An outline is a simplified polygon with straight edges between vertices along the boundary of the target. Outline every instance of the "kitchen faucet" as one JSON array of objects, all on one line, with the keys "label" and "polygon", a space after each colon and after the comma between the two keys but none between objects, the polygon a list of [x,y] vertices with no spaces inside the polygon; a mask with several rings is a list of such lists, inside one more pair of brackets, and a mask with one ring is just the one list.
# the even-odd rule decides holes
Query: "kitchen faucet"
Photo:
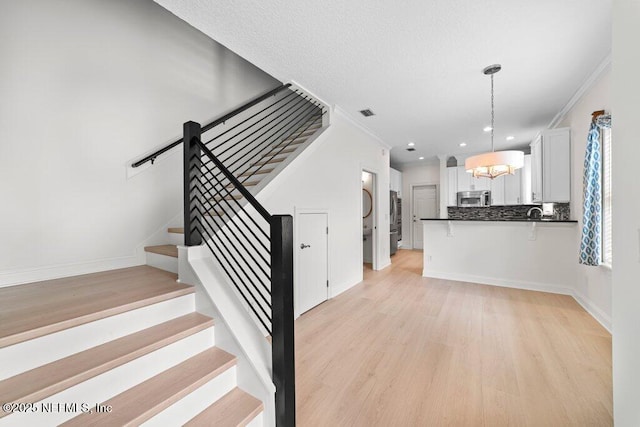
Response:
[{"label": "kitchen faucet", "polygon": [[540,215],[540,219],[541,219],[543,214],[543,210],[539,207],[533,207],[529,209],[527,213],[527,218],[530,219],[531,219],[531,213],[534,211],[538,211]]}]

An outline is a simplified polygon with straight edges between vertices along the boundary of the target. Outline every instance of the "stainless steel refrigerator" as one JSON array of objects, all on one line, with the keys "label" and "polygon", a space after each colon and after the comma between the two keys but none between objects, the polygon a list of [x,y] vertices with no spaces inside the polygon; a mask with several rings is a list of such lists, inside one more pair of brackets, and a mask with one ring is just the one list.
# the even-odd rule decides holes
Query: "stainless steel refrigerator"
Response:
[{"label": "stainless steel refrigerator", "polygon": [[396,191],[390,191],[390,216],[389,214],[390,222],[390,255],[394,255],[398,248],[398,240],[400,240],[401,221],[400,204],[400,200]]}]

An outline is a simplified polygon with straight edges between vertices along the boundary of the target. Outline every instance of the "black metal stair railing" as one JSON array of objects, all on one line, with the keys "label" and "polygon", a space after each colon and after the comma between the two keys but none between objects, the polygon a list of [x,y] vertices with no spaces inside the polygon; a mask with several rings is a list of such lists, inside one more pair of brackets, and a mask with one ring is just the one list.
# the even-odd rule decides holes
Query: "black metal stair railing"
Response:
[{"label": "black metal stair railing", "polygon": [[[275,386],[276,426],[295,426],[295,387],[293,287],[293,221],[291,215],[271,215],[206,146],[200,139],[200,125],[191,121],[184,124],[185,138],[185,168],[189,192],[185,193],[185,218],[191,225],[187,228],[185,223],[185,242],[187,246],[205,244],[210,250],[255,317],[272,337],[272,373]],[[225,186],[220,174],[249,202],[246,206],[239,206],[232,218],[216,227],[212,220],[223,216],[209,214],[218,204],[216,197],[222,191],[231,195],[230,189]],[[255,227],[258,223],[248,211],[248,206],[256,212],[263,225]],[[264,238],[270,242],[268,248],[264,243]],[[217,169],[221,173],[217,175],[213,169]]]},{"label": "black metal stair railing", "polygon": [[257,179],[272,171],[270,166],[281,162],[284,155],[292,152],[321,126],[324,112],[321,106],[306,96],[284,87],[249,103],[213,123],[204,127],[194,122],[184,123],[183,148],[184,156],[184,200],[185,246],[206,245],[238,294],[250,314],[272,339],[272,373],[276,391],[276,425],[281,426],[295,426],[295,390],[293,284],[293,218],[289,215],[272,215],[257,201],[249,188],[256,185]]}]

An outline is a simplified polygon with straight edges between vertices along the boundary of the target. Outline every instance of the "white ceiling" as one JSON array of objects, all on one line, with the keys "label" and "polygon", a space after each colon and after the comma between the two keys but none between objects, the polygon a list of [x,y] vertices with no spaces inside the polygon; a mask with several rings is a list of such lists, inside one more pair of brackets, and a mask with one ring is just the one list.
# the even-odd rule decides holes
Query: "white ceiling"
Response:
[{"label": "white ceiling", "polygon": [[[539,130],[545,128],[585,82],[609,58],[611,47],[611,0],[414,0],[402,1],[380,0],[295,0],[155,0],[160,4],[219,42],[282,81],[295,81],[332,105],[336,105],[392,147],[392,164],[416,161],[419,156],[431,157],[440,154],[474,153],[490,149],[490,136],[481,129],[490,123],[490,79],[481,72],[485,66],[499,62],[504,67],[495,77],[496,131],[496,149],[525,146]],[[357,111],[371,108],[377,115],[365,119]],[[405,149],[409,141],[415,142],[416,151],[410,154]],[[504,140],[508,134],[516,137],[511,143]],[[460,148],[459,142],[466,142],[468,147]]]}]

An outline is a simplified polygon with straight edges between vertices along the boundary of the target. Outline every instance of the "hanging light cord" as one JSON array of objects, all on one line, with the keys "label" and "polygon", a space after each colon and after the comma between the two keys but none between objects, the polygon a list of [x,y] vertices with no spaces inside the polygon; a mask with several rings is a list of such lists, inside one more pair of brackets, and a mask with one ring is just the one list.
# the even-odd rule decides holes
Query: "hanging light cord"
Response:
[{"label": "hanging light cord", "polygon": [[493,153],[494,151],[494,99],[494,74],[491,74],[491,127],[491,149]]}]

